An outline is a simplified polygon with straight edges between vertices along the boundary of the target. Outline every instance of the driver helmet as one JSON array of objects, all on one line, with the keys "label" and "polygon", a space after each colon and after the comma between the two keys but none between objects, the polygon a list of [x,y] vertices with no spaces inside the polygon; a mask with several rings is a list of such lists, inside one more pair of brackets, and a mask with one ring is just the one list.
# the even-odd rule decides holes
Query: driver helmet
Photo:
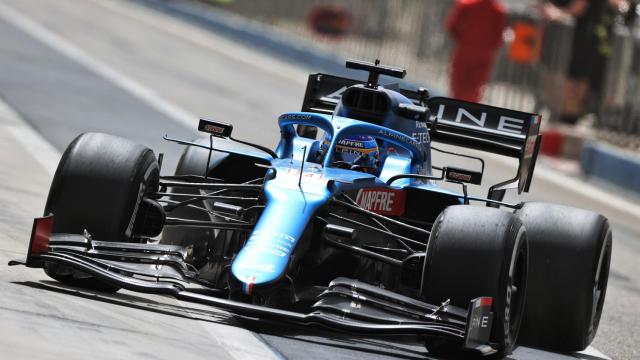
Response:
[{"label": "driver helmet", "polygon": [[[377,169],[379,154],[378,144],[374,137],[367,135],[356,135],[343,138],[336,145],[333,162],[340,161],[358,167],[358,170],[364,171],[370,173],[375,172]],[[328,149],[330,141],[326,137],[323,144],[324,151]]]}]

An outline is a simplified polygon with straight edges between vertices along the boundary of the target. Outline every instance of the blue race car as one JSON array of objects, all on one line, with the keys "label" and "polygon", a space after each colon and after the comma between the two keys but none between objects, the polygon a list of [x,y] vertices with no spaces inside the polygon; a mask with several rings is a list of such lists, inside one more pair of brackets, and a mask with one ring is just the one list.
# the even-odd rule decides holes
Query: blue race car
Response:
[{"label": "blue race car", "polygon": [[[302,111],[284,114],[277,120],[282,136],[275,150],[232,138],[232,125],[201,119],[197,128],[208,136],[194,141],[164,138],[186,146],[174,176],[160,176],[162,156],[143,146],[115,136],[88,132],[77,137],[63,154],[51,186],[44,217],[35,219],[26,260],[10,263],[42,268],[50,277],[67,284],[104,291],[128,290],[172,295],[181,300],[208,304],[246,317],[325,327],[354,333],[422,336],[429,353],[508,354],[519,344],[561,351],[583,350],[595,336],[604,302],[613,240],[607,219],[599,214],[559,205],[540,203],[504,203],[505,190],[529,191],[541,137],[539,115],[432,96],[424,89],[410,90],[397,84],[379,85],[380,76],[403,78],[405,70],[359,61],[347,61],[347,68],[368,71],[368,80],[361,81],[324,74],[310,74]],[[434,147],[435,142],[517,158],[520,164],[514,177],[489,187],[486,199],[470,195],[466,188],[483,183],[484,162],[481,158]],[[440,152],[478,164],[474,168],[434,165],[431,155]]]}]

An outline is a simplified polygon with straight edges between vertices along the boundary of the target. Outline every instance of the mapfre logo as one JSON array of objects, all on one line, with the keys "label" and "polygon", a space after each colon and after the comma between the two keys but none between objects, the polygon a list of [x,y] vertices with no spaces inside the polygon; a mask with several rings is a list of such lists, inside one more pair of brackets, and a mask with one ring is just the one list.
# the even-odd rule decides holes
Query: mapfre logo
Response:
[{"label": "mapfre logo", "polygon": [[406,194],[403,190],[371,188],[373,189],[360,189],[355,200],[359,206],[365,209],[382,215],[393,216],[399,216],[403,215],[405,210]]}]

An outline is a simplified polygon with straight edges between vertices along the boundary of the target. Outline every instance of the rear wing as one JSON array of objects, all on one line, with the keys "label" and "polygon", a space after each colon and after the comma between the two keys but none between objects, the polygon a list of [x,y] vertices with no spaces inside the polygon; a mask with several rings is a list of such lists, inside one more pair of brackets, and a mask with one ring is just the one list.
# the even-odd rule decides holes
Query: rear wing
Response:
[{"label": "rear wing", "polygon": [[[424,100],[423,93],[394,84],[384,87],[399,92],[411,100],[417,105],[427,107],[431,114],[428,124],[432,141],[488,152],[519,159],[519,166],[516,177],[499,185],[506,186],[517,182],[518,193],[529,191],[541,139],[539,132],[541,120],[540,115],[442,97],[435,97]],[[351,86],[365,83],[363,81],[318,73],[309,76],[301,111],[332,114],[344,91]],[[490,191],[499,190],[497,184]]]},{"label": "rear wing", "polygon": [[518,193],[529,191],[536,160],[542,136],[539,133],[541,119],[540,115],[442,97],[435,97],[427,100],[427,107],[431,110],[430,127],[430,134],[433,141],[494,153],[519,159],[519,167],[516,177],[507,183],[518,182]]}]

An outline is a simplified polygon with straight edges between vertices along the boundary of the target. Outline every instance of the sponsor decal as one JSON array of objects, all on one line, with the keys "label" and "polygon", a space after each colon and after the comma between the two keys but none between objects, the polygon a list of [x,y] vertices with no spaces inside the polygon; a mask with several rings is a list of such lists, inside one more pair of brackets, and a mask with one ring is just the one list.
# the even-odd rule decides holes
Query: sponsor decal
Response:
[{"label": "sponsor decal", "polygon": [[206,132],[215,136],[222,137],[229,137],[231,134],[233,128],[232,125],[204,119],[200,119],[198,127],[198,131]]},{"label": "sponsor decal", "polygon": [[391,216],[399,216],[403,215],[405,211],[406,193],[402,190],[378,188],[373,188],[369,189],[360,189],[355,200],[359,206],[365,209],[382,215]]},{"label": "sponsor decal", "polygon": [[256,251],[274,255],[280,257],[288,256],[292,251],[295,240],[292,236],[278,232],[264,231],[257,230],[253,232],[246,245],[245,244],[245,249],[252,252]]},{"label": "sponsor decal", "polygon": [[452,171],[447,174],[449,178],[462,181],[465,182],[470,182],[472,178],[471,175],[464,174]]},{"label": "sponsor decal", "polygon": [[469,348],[474,348],[478,346],[487,344],[490,336],[493,317],[491,310],[492,302],[492,297],[482,297],[473,300],[467,316],[467,327],[465,339],[465,346]]},{"label": "sponsor decal", "polygon": [[489,322],[490,320],[488,315],[477,315],[473,317],[472,317],[470,322],[472,328],[488,328],[489,326]]},{"label": "sponsor decal", "polygon": [[405,144],[414,145],[416,140],[410,137],[403,134],[393,132],[386,130],[379,130],[378,133],[381,137],[395,140]]},{"label": "sponsor decal", "polygon": [[526,131],[525,124],[525,120],[511,116],[507,116],[501,113],[509,110],[496,109],[483,111],[481,106],[474,104],[469,108],[465,108],[459,105],[447,106],[444,104],[439,104],[436,116],[438,122],[448,123],[458,123],[463,125],[491,130],[495,130],[499,132],[521,135],[525,135]]},{"label": "sponsor decal", "polygon": [[445,178],[448,180],[464,182],[479,185],[481,184],[483,173],[481,172],[472,171],[464,169],[452,167],[445,167],[444,170],[445,174]]},{"label": "sponsor decal", "polygon": [[312,118],[312,116],[308,114],[290,113],[289,113],[281,116],[280,119],[287,120],[308,120]]},{"label": "sponsor decal", "polygon": [[525,121],[520,119],[505,116],[501,116],[499,120],[498,126],[497,130],[516,134],[520,134],[525,131],[524,126]]},{"label": "sponsor decal", "polygon": [[346,153],[358,155],[366,155],[374,153],[375,153],[379,150],[376,148],[365,149],[361,148],[354,148],[337,145],[335,149],[342,153]]},{"label": "sponsor decal", "polygon": [[412,137],[419,143],[422,144],[429,143],[429,136],[427,132],[424,132],[420,133],[412,133]]},{"label": "sponsor decal", "polygon": [[[326,181],[324,174],[321,172],[313,172],[305,170],[302,174],[302,182],[322,183]],[[282,176],[288,181],[295,181],[296,185],[301,173],[300,169],[290,168],[284,170]],[[312,168],[310,169],[318,171]]]},{"label": "sponsor decal", "polygon": [[349,147],[354,148],[365,148],[365,143],[362,141],[352,140],[348,139],[344,139],[339,141],[337,146]]},{"label": "sponsor decal", "polygon": [[212,125],[206,125],[203,127],[204,131],[213,133],[222,134],[223,134],[225,130],[224,128]]}]

